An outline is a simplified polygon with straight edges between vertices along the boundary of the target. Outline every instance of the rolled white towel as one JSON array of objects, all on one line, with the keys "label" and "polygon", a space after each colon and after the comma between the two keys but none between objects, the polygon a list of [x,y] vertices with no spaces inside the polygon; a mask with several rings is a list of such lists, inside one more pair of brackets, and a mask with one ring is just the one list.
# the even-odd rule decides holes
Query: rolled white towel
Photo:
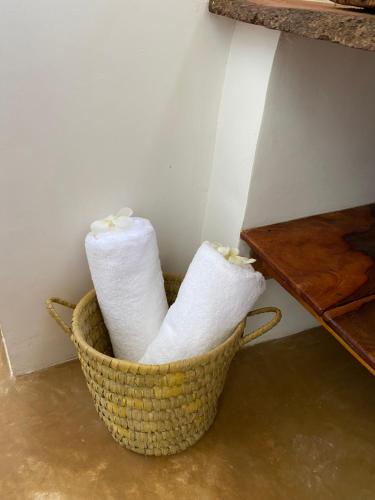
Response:
[{"label": "rolled white towel", "polygon": [[246,316],[265,289],[265,280],[259,272],[255,272],[251,265],[249,259],[244,259],[238,256],[238,251],[205,242],[199,248],[192,261],[182,283],[175,302],[170,308],[162,324],[159,334],[150,345],[140,362],[147,364],[160,364],[189,358],[207,352],[220,344],[226,339],[241,320]]},{"label": "rolled white towel", "polygon": [[149,220],[136,217],[128,218],[132,211],[124,209],[116,216],[110,216],[103,220],[94,222],[91,227],[92,231],[86,236],[85,247],[91,274],[100,308],[111,339],[114,354],[117,358],[138,361],[157,334],[168,309],[155,231]]}]

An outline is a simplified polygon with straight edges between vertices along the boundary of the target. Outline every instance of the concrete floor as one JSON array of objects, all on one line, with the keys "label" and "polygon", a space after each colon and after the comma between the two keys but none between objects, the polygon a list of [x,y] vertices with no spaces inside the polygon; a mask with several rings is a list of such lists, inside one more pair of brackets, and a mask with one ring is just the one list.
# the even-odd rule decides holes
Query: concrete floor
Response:
[{"label": "concrete floor", "polygon": [[375,380],[324,330],[316,329],[306,333],[260,345],[240,352],[233,363],[221,402],[218,416],[212,428],[200,442],[188,451],[174,457],[146,458],[132,453],[116,444],[97,417],[77,361],[15,380],[9,379],[3,358],[0,365],[0,500],[25,499],[71,500],[78,499],[106,499],[251,500],[362,500],[375,498]]}]

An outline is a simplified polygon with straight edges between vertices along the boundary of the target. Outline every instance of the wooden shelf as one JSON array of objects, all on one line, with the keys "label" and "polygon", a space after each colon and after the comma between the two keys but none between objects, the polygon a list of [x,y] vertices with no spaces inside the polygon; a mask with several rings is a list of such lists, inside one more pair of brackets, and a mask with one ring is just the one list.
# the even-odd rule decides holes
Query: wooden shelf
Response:
[{"label": "wooden shelf", "polygon": [[349,346],[370,366],[375,367],[375,295],[374,295],[328,311],[323,316],[324,320],[340,337]]},{"label": "wooden shelf", "polygon": [[291,33],[313,39],[326,40],[346,46],[375,52],[375,15],[358,8],[341,6],[328,2],[318,2],[307,0],[210,0],[209,7],[210,12],[244,22]]},{"label": "wooden shelf", "polygon": [[244,231],[242,237],[249,245],[267,273],[278,281],[301,303],[332,333],[375,375],[375,204],[319,215]]}]

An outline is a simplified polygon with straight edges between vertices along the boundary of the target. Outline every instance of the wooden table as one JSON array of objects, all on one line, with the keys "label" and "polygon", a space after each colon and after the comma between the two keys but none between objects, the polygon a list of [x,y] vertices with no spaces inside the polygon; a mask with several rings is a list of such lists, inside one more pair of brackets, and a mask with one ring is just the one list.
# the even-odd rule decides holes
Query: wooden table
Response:
[{"label": "wooden table", "polygon": [[375,14],[355,7],[345,7],[326,1],[298,0],[210,0],[209,9],[212,13],[251,24],[258,25],[312,39],[324,40],[349,47],[371,51],[375,51]]},{"label": "wooden table", "polygon": [[243,231],[241,236],[250,246],[263,271],[276,280],[300,302],[353,355],[375,376],[375,204],[314,216]]}]

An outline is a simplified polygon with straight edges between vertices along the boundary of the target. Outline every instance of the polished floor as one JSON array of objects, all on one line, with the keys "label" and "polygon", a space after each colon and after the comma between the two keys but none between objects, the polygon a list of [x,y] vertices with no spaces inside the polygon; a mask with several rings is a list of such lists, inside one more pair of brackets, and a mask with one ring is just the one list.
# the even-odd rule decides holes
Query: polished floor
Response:
[{"label": "polished floor", "polygon": [[207,435],[190,450],[172,457],[146,458],[130,452],[116,444],[98,419],[85,386],[78,362],[72,362],[11,381],[3,358],[0,365],[0,499],[64,500],[87,499],[234,500],[238,499],[261,500],[375,500],[375,379],[321,328],[306,333],[260,345],[241,351],[234,360],[221,401],[218,417]]}]

